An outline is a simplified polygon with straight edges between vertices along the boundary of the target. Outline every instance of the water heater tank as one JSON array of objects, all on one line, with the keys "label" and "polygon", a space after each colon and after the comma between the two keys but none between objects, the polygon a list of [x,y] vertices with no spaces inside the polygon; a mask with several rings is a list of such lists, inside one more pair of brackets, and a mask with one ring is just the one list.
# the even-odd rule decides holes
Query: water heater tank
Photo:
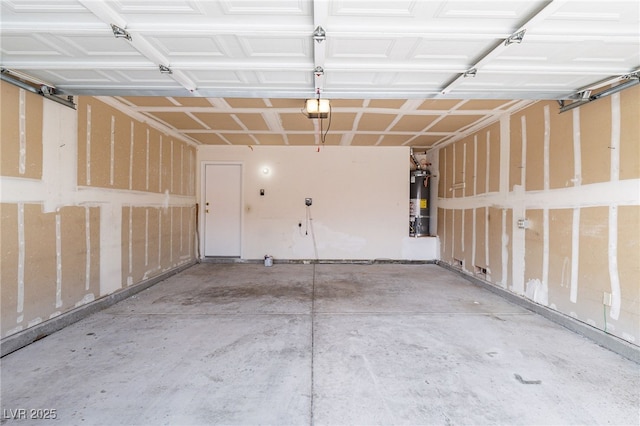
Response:
[{"label": "water heater tank", "polygon": [[416,170],[410,172],[410,218],[409,235],[417,237],[429,235],[429,205],[430,183],[430,170]]}]

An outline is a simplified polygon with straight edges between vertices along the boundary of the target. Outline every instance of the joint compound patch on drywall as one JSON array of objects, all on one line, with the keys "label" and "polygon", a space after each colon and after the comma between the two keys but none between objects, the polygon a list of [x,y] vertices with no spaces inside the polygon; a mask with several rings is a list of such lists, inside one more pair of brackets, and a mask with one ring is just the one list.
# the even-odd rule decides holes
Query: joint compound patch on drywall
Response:
[{"label": "joint compound patch on drywall", "polygon": [[549,105],[545,105],[543,110],[544,112],[544,125],[543,168],[543,186],[544,190],[549,190],[550,186],[550,148],[551,128],[550,109]]},{"label": "joint compound patch on drywall", "polygon": [[[130,205],[128,215],[128,272],[130,276],[132,274],[133,266],[133,206]],[[131,278],[131,276],[128,277]]]},{"label": "joint compound patch on drywall", "polygon": [[502,222],[501,237],[502,249],[501,253],[502,259],[502,270],[501,283],[503,288],[507,288],[508,274],[509,247],[509,236],[507,232],[507,209],[502,209]]},{"label": "joint compound patch on drywall", "polygon": [[571,182],[576,186],[582,185],[582,169],[581,146],[580,108],[576,108],[572,111],[573,113],[572,117],[573,133],[573,142],[574,164],[574,177]]},{"label": "joint compound patch on drywall", "polygon": [[366,247],[367,240],[364,238],[351,235],[341,232],[332,230],[321,222],[313,221],[313,232],[319,253],[319,258],[322,258],[322,251],[335,252],[335,251],[344,252],[351,254],[356,254]]},{"label": "joint compound patch on drywall", "polygon": [[111,186],[113,186],[115,181],[115,136],[116,132],[115,121],[115,116],[111,116],[110,140],[110,166],[109,164],[110,170],[110,179],[109,181]]},{"label": "joint compound patch on drywall", "polygon": [[18,213],[17,217],[18,227],[18,271],[17,282],[18,286],[17,299],[17,312],[18,314],[17,323],[22,322],[23,318],[24,305],[25,275],[25,209],[23,203],[18,203]]},{"label": "joint compound patch on drywall", "polygon": [[85,289],[87,292],[90,288],[91,280],[91,225],[90,208],[87,206],[85,206],[85,232],[86,254],[85,277]]},{"label": "joint compound patch on drywall", "polygon": [[135,125],[133,119],[130,123],[130,136],[129,159],[129,170],[128,172],[129,176],[128,189],[131,190],[133,189],[133,174],[134,166],[133,168],[134,160],[134,152],[135,130]]},{"label": "joint compound patch on drywall", "polygon": [[611,142],[609,148],[610,150],[611,162],[610,181],[618,181],[620,173],[620,152],[621,130],[620,94],[618,93],[611,96]]},{"label": "joint compound patch on drywall", "polygon": [[24,175],[26,172],[27,138],[26,135],[26,93],[24,89],[20,89],[19,92],[19,166],[18,170],[20,175]]},{"label": "joint compound patch on drywall", "polygon": [[618,269],[618,258],[617,254],[618,240],[618,210],[616,206],[611,206],[609,209],[608,248],[609,270],[612,300],[610,312],[610,317],[616,320],[619,318],[621,305],[621,293]]},{"label": "joint compound patch on drywall", "polygon": [[92,293],[88,293],[79,301],[75,304],[75,306],[76,308],[87,304],[93,302],[95,299],[95,295]]},{"label": "joint compound patch on drywall", "polygon": [[578,295],[579,262],[580,218],[580,208],[573,209],[571,255],[571,263],[570,286],[570,301],[573,303],[577,303]]},{"label": "joint compound patch on drywall", "polygon": [[525,296],[530,299],[537,303],[544,305],[548,305],[548,290],[539,279],[531,279],[526,283],[525,290]]},{"label": "joint compound patch on drywall", "polygon": [[147,207],[145,210],[145,236],[144,257],[144,261],[145,267],[147,267],[149,263],[149,210]]},{"label": "joint compound patch on drywall", "polygon": [[61,308],[63,303],[62,300],[62,246],[61,223],[61,216],[58,212],[55,217],[56,245],[56,305],[55,303],[56,308]]},{"label": "joint compound patch on drywall", "polygon": [[527,129],[526,125],[527,123],[525,115],[521,115],[521,136],[522,144],[521,151],[522,149],[521,156],[521,170],[520,183],[523,189],[526,190],[526,178],[527,156]]},{"label": "joint compound patch on drywall", "polygon": [[150,140],[150,130],[146,128],[146,146],[145,159],[146,163],[145,168],[146,172],[145,179],[145,188],[148,192],[149,188],[149,177],[150,173],[149,169],[150,161],[149,162],[150,156],[150,152],[149,148]]},{"label": "joint compound patch on drywall", "polygon": [[86,185],[89,186],[91,185],[91,145],[92,123],[92,117],[91,115],[92,111],[91,106],[89,103],[87,106],[87,113],[86,136]]},{"label": "joint compound patch on drywall", "polygon": [[163,170],[162,166],[163,162],[163,137],[161,134],[159,137],[159,150],[158,181],[158,192],[162,192],[162,178]]},{"label": "joint compound patch on drywall", "polygon": [[[542,283],[544,287],[544,292],[548,295],[549,273],[549,253],[550,249],[549,238],[549,229],[550,225],[549,220],[549,209],[544,208],[543,211],[543,253],[542,276]],[[545,305],[548,303],[544,303]]]}]

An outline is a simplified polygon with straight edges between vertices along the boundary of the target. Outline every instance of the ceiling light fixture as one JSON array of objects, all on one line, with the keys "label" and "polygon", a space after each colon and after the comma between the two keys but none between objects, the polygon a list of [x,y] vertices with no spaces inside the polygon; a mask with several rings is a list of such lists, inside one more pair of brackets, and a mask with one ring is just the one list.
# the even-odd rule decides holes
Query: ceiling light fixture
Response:
[{"label": "ceiling light fixture", "polygon": [[330,110],[330,103],[328,99],[322,99],[318,98],[316,99],[307,99],[305,102],[305,114],[307,117],[312,119],[317,118],[324,119],[328,117]]},{"label": "ceiling light fixture", "polygon": [[526,30],[527,29],[523,29],[513,34],[506,39],[504,43],[505,47],[515,43],[519,44],[522,43]]},{"label": "ceiling light fixture", "polygon": [[114,35],[117,38],[125,38],[126,40],[131,41],[132,39],[130,34],[124,29],[114,24],[110,24]]},{"label": "ceiling light fixture", "polygon": [[317,26],[312,35],[314,40],[317,42],[321,43],[322,41],[326,40],[326,32],[321,26]]}]

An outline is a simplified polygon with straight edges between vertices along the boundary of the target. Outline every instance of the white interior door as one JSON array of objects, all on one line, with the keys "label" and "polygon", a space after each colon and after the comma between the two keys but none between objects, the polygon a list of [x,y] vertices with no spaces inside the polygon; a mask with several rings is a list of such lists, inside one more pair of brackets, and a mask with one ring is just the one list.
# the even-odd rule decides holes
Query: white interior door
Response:
[{"label": "white interior door", "polygon": [[241,190],[242,168],[241,164],[207,164],[205,168],[205,200],[204,204],[205,228],[205,247],[204,252],[205,256],[241,257],[241,221],[242,207]]}]

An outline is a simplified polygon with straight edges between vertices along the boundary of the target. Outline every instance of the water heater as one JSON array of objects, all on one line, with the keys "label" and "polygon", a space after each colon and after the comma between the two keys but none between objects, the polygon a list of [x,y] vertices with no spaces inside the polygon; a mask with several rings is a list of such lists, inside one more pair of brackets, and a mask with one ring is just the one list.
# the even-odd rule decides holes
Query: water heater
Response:
[{"label": "water heater", "polygon": [[429,205],[430,183],[430,170],[415,170],[410,172],[410,211],[409,234],[411,237],[429,236]]}]

